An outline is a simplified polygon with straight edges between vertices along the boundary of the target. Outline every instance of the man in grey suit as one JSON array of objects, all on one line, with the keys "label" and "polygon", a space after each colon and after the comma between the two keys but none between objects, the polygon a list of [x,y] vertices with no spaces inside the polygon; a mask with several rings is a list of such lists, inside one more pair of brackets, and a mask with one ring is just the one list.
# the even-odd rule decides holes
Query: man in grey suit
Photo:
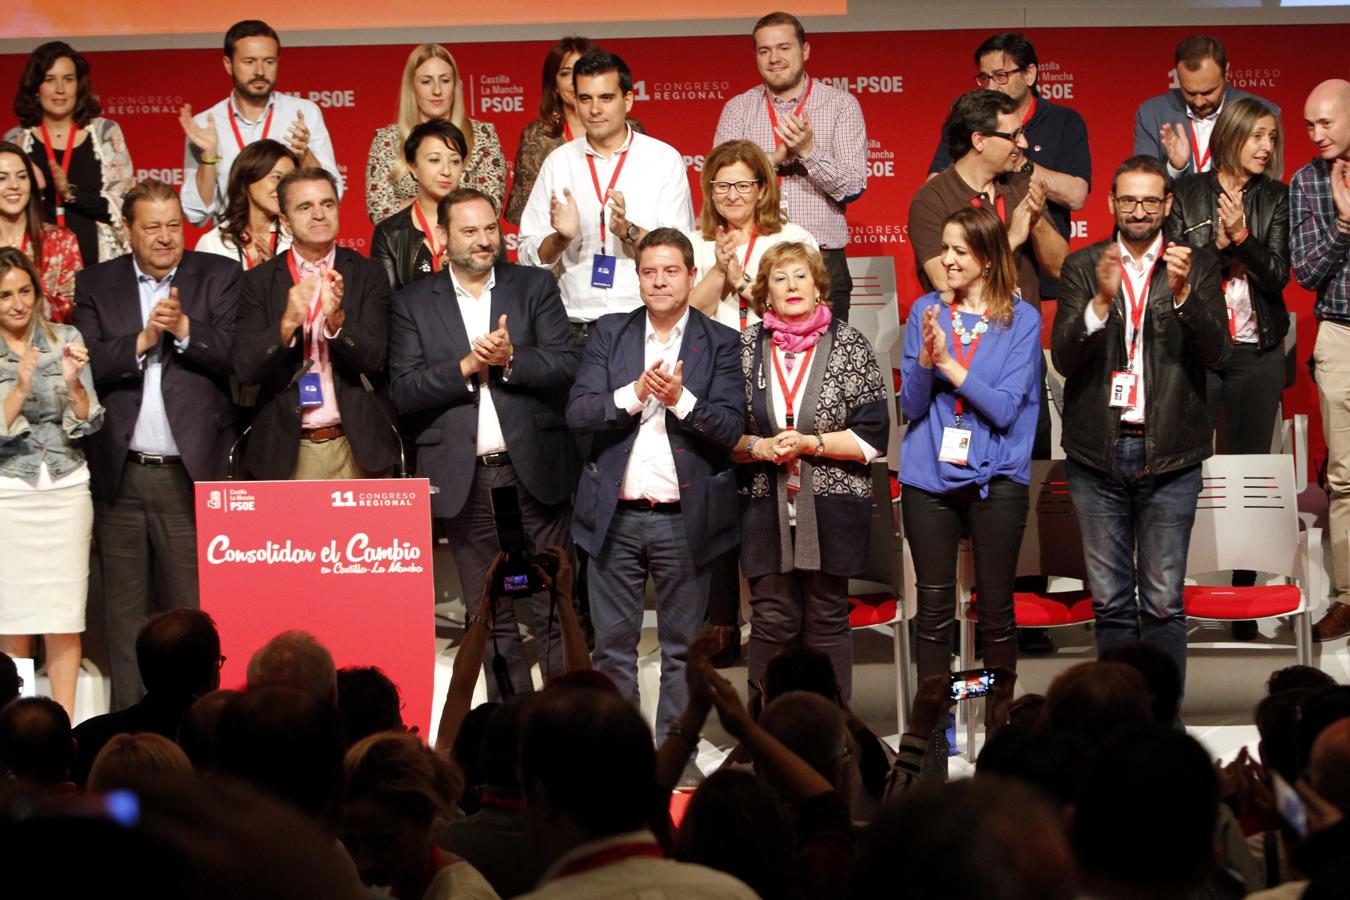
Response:
[{"label": "man in grey suit", "polygon": [[1177,88],[1144,101],[1137,110],[1133,154],[1153,156],[1164,162],[1171,178],[1175,179],[1184,174],[1208,171],[1213,164],[1209,144],[1213,128],[1226,101],[1251,96],[1263,103],[1280,116],[1280,108],[1270,101],[1245,92],[1228,83],[1229,67],[1225,48],[1215,37],[1194,34],[1178,44],[1175,54]]},{"label": "man in grey suit", "polygon": [[[548,544],[566,548],[571,495],[581,463],[566,427],[563,408],[582,353],[573,340],[556,279],[542,269],[499,262],[500,230],[492,201],[478,190],[461,188],[441,200],[438,218],[449,257],[448,271],[422,279],[395,294],[391,309],[389,360],[392,400],[415,432],[417,473],[440,490],[432,498],[433,515],[445,521],[471,622],[482,599],[484,579],[500,548],[495,521],[507,511],[492,508],[493,488],[516,487],[523,529],[539,552]],[[532,690],[530,668],[511,603],[502,603],[492,615],[494,638],[486,659],[489,698],[500,698],[491,663],[497,651],[505,658],[511,683],[518,694]],[[537,635],[543,677],[562,673],[562,643],[556,615],[550,615],[548,591],[529,596],[536,621],[549,623],[547,636]]]}]

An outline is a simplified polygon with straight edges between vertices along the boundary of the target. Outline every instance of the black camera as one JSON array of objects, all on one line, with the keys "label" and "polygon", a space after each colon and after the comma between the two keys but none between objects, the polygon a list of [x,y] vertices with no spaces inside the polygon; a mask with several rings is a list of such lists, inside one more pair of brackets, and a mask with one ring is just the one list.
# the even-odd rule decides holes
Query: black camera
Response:
[{"label": "black camera", "polygon": [[506,557],[497,567],[492,592],[499,596],[525,596],[544,590],[545,585],[535,570],[536,566],[544,572],[550,580],[556,578],[559,562],[550,552],[538,553],[524,530],[517,489],[513,485],[491,489],[491,500],[499,544]]}]

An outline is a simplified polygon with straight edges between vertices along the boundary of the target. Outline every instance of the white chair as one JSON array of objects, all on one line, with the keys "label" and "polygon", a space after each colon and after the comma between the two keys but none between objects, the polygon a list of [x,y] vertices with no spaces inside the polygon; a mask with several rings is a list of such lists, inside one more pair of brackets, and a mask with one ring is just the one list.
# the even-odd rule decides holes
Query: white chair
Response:
[{"label": "white chair", "polygon": [[1321,597],[1321,528],[1300,526],[1293,459],[1287,454],[1213,456],[1202,465],[1203,483],[1189,545],[1186,570],[1187,577],[1242,568],[1284,577],[1287,583],[1246,587],[1187,585],[1183,597],[1188,618],[1224,622],[1289,617],[1294,633],[1299,664],[1313,665],[1310,612],[1310,601]]}]

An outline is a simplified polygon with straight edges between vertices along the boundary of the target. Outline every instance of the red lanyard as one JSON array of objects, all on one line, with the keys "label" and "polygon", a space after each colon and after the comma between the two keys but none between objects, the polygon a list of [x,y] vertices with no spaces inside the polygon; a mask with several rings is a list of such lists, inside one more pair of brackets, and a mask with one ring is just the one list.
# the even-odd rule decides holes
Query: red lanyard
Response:
[{"label": "red lanyard", "polygon": [[[980,332],[976,333],[969,345],[962,344],[956,337],[955,323],[958,314],[954,303],[949,308],[949,312],[953,335],[952,348],[952,354],[958,363],[969,372],[972,362],[984,333]],[[958,427],[964,411],[964,399],[960,396],[956,396],[954,403],[954,414],[957,419]]]},{"label": "red lanyard", "polygon": [[[68,179],[68,174],[73,156],[73,149],[80,130],[76,127],[69,136],[60,167],[64,176]],[[54,172],[57,167],[54,148],[44,119],[41,123],[41,133],[50,171]],[[53,184],[53,192],[55,196],[55,207],[58,227],[65,227],[64,198]]]},{"label": "red lanyard", "polygon": [[599,233],[602,249],[605,243],[605,219],[606,199],[609,191],[613,190],[618,180],[621,171],[626,161],[627,150],[623,150],[619,155],[618,161],[606,190],[602,192],[600,187],[599,180],[593,156],[587,152],[586,156],[593,182],[594,187],[600,206],[600,229]]},{"label": "red lanyard", "polygon": [[787,428],[793,428],[795,424],[795,416],[794,412],[796,396],[804,383],[806,371],[815,350],[814,346],[802,354],[795,380],[790,387],[780,362],[777,346],[773,345],[771,349],[775,372],[779,386],[783,396],[785,407],[785,423]]},{"label": "red lanyard", "polygon": [[1199,150],[1199,140],[1195,128],[1194,121],[1188,118],[1188,126],[1190,130],[1192,145],[1192,153],[1195,160],[1197,173],[1202,172],[1209,163],[1211,158],[1212,144],[1207,146],[1204,154],[1200,157]]},{"label": "red lanyard", "polygon": [[[1006,201],[1004,196],[996,193],[995,198],[995,205],[996,213],[1001,221],[1006,224],[1007,220],[1006,207]],[[971,198],[971,205],[978,208],[983,207],[983,198],[979,196]]]},{"label": "red lanyard", "polygon": [[[769,90],[765,88],[764,96],[773,135],[775,149],[782,143],[777,132],[778,120]],[[792,113],[793,117],[800,117],[813,88],[813,84],[808,76],[804,94]]]},{"label": "red lanyard", "polygon": [[559,878],[578,874],[606,866],[629,858],[642,857],[663,858],[664,854],[657,844],[649,842],[633,842],[620,844],[600,850],[582,857],[562,867],[554,877]]},{"label": "red lanyard", "polygon": [[[227,101],[228,109],[230,113],[229,119],[231,127],[239,149],[241,151],[246,147],[245,143],[236,121],[236,112],[231,101]],[[263,127],[263,131],[261,139],[267,139],[273,115],[275,111],[275,103],[269,109]]]},{"label": "red lanyard", "polygon": [[[748,319],[748,302],[738,285],[737,295],[739,299],[740,317],[740,326],[742,332],[747,327]],[[747,272],[749,263],[758,235],[757,225],[752,230],[751,238],[748,244],[742,266],[743,272]]]},{"label": "red lanyard", "polygon": [[438,244],[431,227],[415,198],[412,204],[414,213],[430,248],[432,257],[432,268],[433,272],[439,271],[441,261],[442,247]]},{"label": "red lanyard", "polygon": [[[306,357],[311,356],[316,348],[317,340],[314,334],[314,327],[322,304],[318,302],[317,295],[312,298],[308,310],[305,328],[306,348]],[[288,251],[288,265],[293,278],[293,284],[300,284],[302,280],[296,261],[295,251]],[[320,279],[324,274],[320,272]]]},{"label": "red lanyard", "polygon": [[563,134],[566,142],[570,142],[575,138],[569,124],[564,117],[564,120],[562,124]]},{"label": "red lanyard", "polygon": [[[275,255],[278,242],[278,231],[273,227],[270,239],[270,251],[272,256]],[[246,248],[243,251],[243,259],[246,270],[250,270],[256,265]],[[300,281],[297,276],[296,281]]]},{"label": "red lanyard", "polygon": [[1128,298],[1127,308],[1130,316],[1132,331],[1128,352],[1127,368],[1132,370],[1144,313],[1147,305],[1151,288],[1151,278],[1158,262],[1158,258],[1151,264],[1145,276],[1145,289],[1142,299],[1137,299],[1133,284],[1122,257],[1121,264],[1122,283]]},{"label": "red lanyard", "polygon": [[1031,96],[1031,103],[1027,111],[1024,115],[1021,121],[1022,126],[1025,127],[1035,113],[1037,106],[1037,99],[1036,94],[1032,93]]}]

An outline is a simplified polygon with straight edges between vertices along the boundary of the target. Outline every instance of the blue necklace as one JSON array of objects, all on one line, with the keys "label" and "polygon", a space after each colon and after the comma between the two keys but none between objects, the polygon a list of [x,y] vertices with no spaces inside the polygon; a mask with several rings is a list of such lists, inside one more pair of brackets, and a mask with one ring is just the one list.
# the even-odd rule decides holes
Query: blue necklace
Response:
[{"label": "blue necklace", "polygon": [[970,345],[974,338],[985,333],[988,329],[990,320],[987,313],[982,315],[972,329],[966,329],[953,303],[950,310],[952,332],[964,347]]}]

